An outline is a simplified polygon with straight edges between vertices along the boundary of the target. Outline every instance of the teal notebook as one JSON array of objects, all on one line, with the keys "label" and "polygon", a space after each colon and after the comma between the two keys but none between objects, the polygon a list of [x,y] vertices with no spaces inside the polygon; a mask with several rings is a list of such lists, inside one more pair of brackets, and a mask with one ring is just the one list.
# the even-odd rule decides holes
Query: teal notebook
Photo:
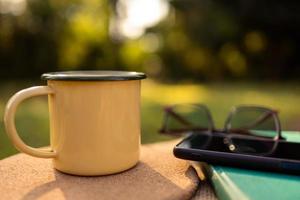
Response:
[{"label": "teal notebook", "polygon": [[[230,199],[237,200],[251,199],[252,200],[259,200],[270,199],[275,200],[296,199],[300,199],[300,176],[283,174],[260,171],[242,169],[238,168],[234,168],[219,166],[214,166],[208,165],[207,169],[209,177],[219,199],[224,200]],[[284,137],[286,137],[288,141],[295,141],[300,142],[300,132],[283,132]]]}]

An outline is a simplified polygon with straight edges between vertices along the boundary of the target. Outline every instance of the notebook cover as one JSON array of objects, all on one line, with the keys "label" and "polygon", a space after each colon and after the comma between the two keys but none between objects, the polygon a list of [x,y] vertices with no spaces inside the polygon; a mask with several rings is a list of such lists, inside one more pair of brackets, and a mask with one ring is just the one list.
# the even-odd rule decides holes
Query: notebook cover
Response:
[{"label": "notebook cover", "polygon": [[[245,200],[249,199],[253,200],[270,199],[274,200],[291,199],[300,199],[300,176],[268,172],[226,167],[223,166],[207,165],[208,174],[217,195],[219,199],[224,200],[230,199],[233,200]],[[300,132],[287,132],[283,132],[284,137],[289,141],[300,141]]]}]

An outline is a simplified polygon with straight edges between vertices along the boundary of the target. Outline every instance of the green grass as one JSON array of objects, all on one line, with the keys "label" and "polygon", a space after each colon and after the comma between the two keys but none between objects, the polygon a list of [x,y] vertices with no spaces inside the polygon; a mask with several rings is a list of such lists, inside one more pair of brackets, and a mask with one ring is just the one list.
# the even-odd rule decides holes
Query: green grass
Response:
[{"label": "green grass", "polygon": [[[300,130],[300,84],[296,83],[275,84],[267,83],[262,84],[254,83],[228,83],[206,84],[180,84],[172,85],[156,83],[150,80],[143,81],[142,92],[142,143],[150,143],[170,139],[169,137],[159,135],[157,131],[160,127],[163,117],[162,106],[177,103],[189,103],[194,102],[207,104],[211,111],[217,127],[222,127],[227,114],[232,106],[242,104],[259,104],[280,110],[280,118],[284,129],[293,130]],[[16,120],[17,127],[22,138],[26,143],[35,147],[45,146],[49,144],[49,131],[48,116],[47,97],[39,97],[25,101],[20,107],[17,113]],[[4,108],[9,97],[19,90],[34,85],[38,85],[42,83],[19,83],[11,82],[0,84],[0,115],[3,116]],[[2,116],[1,118],[0,133],[0,158],[4,158],[17,152],[8,139],[4,131]]]}]

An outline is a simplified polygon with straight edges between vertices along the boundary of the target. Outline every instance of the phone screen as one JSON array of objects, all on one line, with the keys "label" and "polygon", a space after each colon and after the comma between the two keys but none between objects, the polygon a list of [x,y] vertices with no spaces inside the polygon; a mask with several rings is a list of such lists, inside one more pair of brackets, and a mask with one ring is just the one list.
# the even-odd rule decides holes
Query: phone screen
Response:
[{"label": "phone screen", "polygon": [[[225,143],[223,139],[227,138],[223,135],[213,134],[205,134],[197,133],[199,134],[194,134],[190,136],[185,140],[177,146],[183,148],[207,150],[223,152],[233,153]],[[283,140],[278,143],[276,148],[273,153],[266,157],[272,157],[276,158],[287,159],[300,160],[300,143],[292,142],[288,142]],[[264,141],[249,139],[243,139],[239,138],[234,142],[238,142],[241,146],[250,147],[254,149],[259,152],[262,152],[269,149],[274,145],[273,141]],[[255,156],[255,153],[250,154]],[[242,154],[247,154],[246,152]]]}]

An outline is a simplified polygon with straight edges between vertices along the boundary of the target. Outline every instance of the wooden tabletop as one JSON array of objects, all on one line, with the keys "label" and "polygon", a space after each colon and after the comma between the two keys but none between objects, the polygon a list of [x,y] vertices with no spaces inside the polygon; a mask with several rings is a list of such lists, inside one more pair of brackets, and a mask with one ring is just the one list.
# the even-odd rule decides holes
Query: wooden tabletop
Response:
[{"label": "wooden tabletop", "polygon": [[203,199],[216,199],[210,186],[205,182],[200,184],[200,181],[195,170],[191,167],[187,161],[176,159],[172,154],[172,149],[177,141],[172,141],[141,146],[141,158],[139,164],[133,168],[125,172],[113,175],[94,177],[83,177],[67,175],[53,169],[51,159],[44,159],[36,158],[23,154],[18,154],[0,161],[0,199],[20,199],[24,200],[35,199],[75,199],[152,199],[192,199],[196,200]]}]

